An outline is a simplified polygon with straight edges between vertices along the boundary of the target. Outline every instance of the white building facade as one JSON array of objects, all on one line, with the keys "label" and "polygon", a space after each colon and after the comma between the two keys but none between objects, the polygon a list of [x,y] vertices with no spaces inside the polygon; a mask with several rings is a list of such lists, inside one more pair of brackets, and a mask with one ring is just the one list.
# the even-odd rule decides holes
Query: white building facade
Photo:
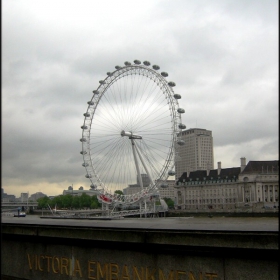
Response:
[{"label": "white building facade", "polygon": [[250,161],[246,165],[246,159],[241,157],[241,166],[237,167],[222,169],[219,161],[217,170],[201,170],[188,173],[186,171],[176,183],[175,190],[175,204],[180,209],[191,210],[205,210],[214,209],[222,211],[226,209],[230,210],[249,207],[260,208],[279,208],[279,170],[278,161]]},{"label": "white building facade", "polygon": [[63,195],[82,196],[81,195],[85,193],[86,194],[90,196],[97,195],[100,193],[98,191],[93,189],[85,190],[84,189],[81,185],[81,188],[80,186],[78,190],[74,190],[72,186],[69,186],[68,189],[63,191]]},{"label": "white building facade", "polygon": [[252,161],[246,166],[242,172],[239,177],[239,186],[241,195],[240,200],[247,203],[260,203],[262,202],[269,206],[279,205],[279,172],[278,161],[271,161],[273,162],[266,161],[262,162],[258,161]]}]

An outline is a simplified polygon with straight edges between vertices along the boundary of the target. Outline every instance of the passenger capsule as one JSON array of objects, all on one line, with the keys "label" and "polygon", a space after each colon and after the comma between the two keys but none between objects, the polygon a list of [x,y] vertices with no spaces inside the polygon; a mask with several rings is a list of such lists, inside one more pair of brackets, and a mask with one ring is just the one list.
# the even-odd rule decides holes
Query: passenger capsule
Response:
[{"label": "passenger capsule", "polygon": [[173,95],[175,99],[181,99],[181,95],[179,94],[175,94]]},{"label": "passenger capsule", "polygon": [[168,75],[169,74],[165,72],[161,72],[161,74],[163,77],[167,77]]},{"label": "passenger capsule", "polygon": [[138,65],[142,63],[138,60],[134,60],[134,63]]},{"label": "passenger capsule", "polygon": [[81,138],[80,141],[82,142],[86,142],[87,141],[86,138]]},{"label": "passenger capsule", "polygon": [[178,107],[177,112],[181,114],[186,112],[185,111],[183,108],[179,108]]},{"label": "passenger capsule", "polygon": [[85,117],[90,117],[90,114],[87,112],[83,114]]},{"label": "passenger capsule", "polygon": [[99,83],[101,84],[105,84],[106,82],[102,80],[100,80]]},{"label": "passenger capsule", "polygon": [[93,184],[91,184],[90,187],[92,189],[96,189],[97,187],[97,185]]},{"label": "passenger capsule", "polygon": [[143,64],[147,66],[150,66],[150,62],[148,61],[144,61]]},{"label": "passenger capsule", "polygon": [[92,175],[90,174],[86,174],[85,177],[88,178],[92,178]]},{"label": "passenger capsule", "polygon": [[83,168],[84,167],[86,167],[90,164],[86,163],[82,163]]},{"label": "passenger capsule", "polygon": [[185,145],[185,141],[183,140],[179,140],[178,139],[177,144],[181,146]]},{"label": "passenger capsule", "polygon": [[173,82],[171,81],[167,83],[169,84],[168,85],[171,87],[173,87],[177,85]]},{"label": "passenger capsule", "polygon": [[162,188],[168,188],[168,184],[167,183],[163,183],[159,186]]},{"label": "passenger capsule", "polygon": [[159,70],[161,68],[157,65],[153,65],[152,68],[155,70]]},{"label": "passenger capsule", "polygon": [[81,129],[85,129],[89,128],[85,125],[81,126]]},{"label": "passenger capsule", "polygon": [[88,101],[87,104],[92,105],[94,105],[94,102],[92,101]]},{"label": "passenger capsule", "polygon": [[99,92],[98,90],[94,90],[93,92],[96,96],[97,94],[98,96]]},{"label": "passenger capsule", "polygon": [[122,68],[119,66],[115,66],[115,70],[116,69],[118,70]]},{"label": "passenger capsule", "polygon": [[131,63],[127,61],[124,63],[126,66],[130,66],[131,64]]},{"label": "passenger capsule", "polygon": [[110,72],[107,72],[108,77],[109,76],[110,76],[114,75]]},{"label": "passenger capsule", "polygon": [[81,150],[80,154],[84,155],[88,153],[86,151],[82,151]]},{"label": "passenger capsule", "polygon": [[174,176],[176,174],[174,170],[169,170],[168,173],[169,176]]},{"label": "passenger capsule", "polygon": [[185,125],[181,123],[180,123],[178,127],[181,129],[185,129],[186,127],[186,125]]}]

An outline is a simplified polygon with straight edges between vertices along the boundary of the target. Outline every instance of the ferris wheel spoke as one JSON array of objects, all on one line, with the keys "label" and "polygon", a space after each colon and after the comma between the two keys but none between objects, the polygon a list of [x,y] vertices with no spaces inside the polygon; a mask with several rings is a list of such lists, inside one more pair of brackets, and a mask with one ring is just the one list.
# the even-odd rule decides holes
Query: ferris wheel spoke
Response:
[{"label": "ferris wheel spoke", "polygon": [[164,106],[159,107],[159,104],[158,106],[154,108],[151,111],[151,107],[147,108],[145,111],[141,112],[141,116],[140,113],[135,119],[135,123],[138,123],[140,127],[143,126],[147,125],[151,125],[152,123],[159,124],[160,124],[159,120],[162,120],[159,118],[166,119],[166,121],[165,123],[161,123],[161,125],[166,125],[166,122],[170,121],[170,116],[167,116],[161,113],[164,112],[168,109],[165,107],[164,109]]}]

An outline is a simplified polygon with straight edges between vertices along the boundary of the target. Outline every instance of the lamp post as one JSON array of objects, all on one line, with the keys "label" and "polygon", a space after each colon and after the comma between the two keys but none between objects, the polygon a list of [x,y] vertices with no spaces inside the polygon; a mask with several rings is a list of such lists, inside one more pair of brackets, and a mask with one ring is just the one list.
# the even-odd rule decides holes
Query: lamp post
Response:
[{"label": "lamp post", "polygon": [[29,192],[27,192],[27,210],[25,210],[29,212],[28,204],[29,200]]}]

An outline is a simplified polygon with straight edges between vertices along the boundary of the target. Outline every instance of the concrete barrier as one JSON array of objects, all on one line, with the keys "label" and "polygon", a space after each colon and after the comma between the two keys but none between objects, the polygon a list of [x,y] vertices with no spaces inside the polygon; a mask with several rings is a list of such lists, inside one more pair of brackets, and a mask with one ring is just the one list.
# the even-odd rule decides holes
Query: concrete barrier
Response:
[{"label": "concrete barrier", "polygon": [[120,225],[111,227],[93,226],[77,226],[67,220],[68,224],[30,224],[2,223],[2,238],[1,279],[37,279],[82,279],[105,280],[212,280],[220,279],[229,280],[241,280],[278,279],[278,231],[238,231],[173,229],[165,225],[160,228],[143,227],[131,228]]}]

